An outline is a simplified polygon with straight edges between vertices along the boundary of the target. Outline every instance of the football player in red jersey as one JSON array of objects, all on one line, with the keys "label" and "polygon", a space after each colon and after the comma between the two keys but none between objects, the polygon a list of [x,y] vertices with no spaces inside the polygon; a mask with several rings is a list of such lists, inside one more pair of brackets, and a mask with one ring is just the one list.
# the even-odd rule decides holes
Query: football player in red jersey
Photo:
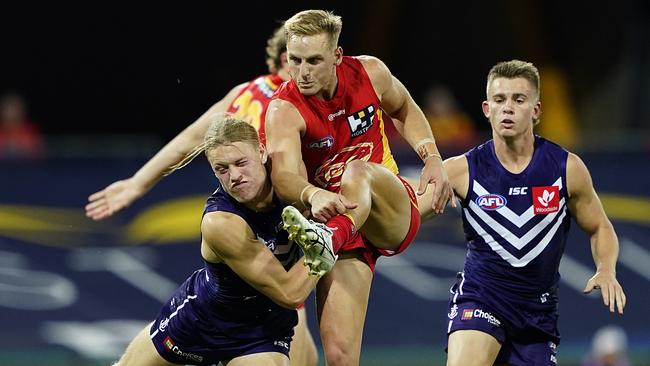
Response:
[{"label": "football player in red jersey", "polygon": [[[89,203],[85,206],[87,216],[94,220],[101,220],[109,217],[127,207],[148,192],[160,179],[188,162],[202,150],[197,148],[202,142],[214,114],[227,112],[252,124],[258,131],[261,140],[264,141],[264,117],[272,95],[282,82],[289,79],[286,61],[286,41],[283,27],[279,27],[268,40],[266,50],[269,74],[260,76],[248,82],[236,86],[227,95],[217,102],[194,122],[177,135],[131,177],[114,182],[103,189],[89,196]],[[299,320],[291,346],[290,358],[292,366],[317,365],[317,349],[308,328],[305,310],[302,306],[298,311]]]},{"label": "football player in red jersey", "polygon": [[[303,228],[296,237],[308,251],[330,237],[339,262],[317,285],[317,301],[320,330],[328,365],[359,365],[361,341],[374,266],[378,256],[397,254],[406,248],[418,231],[420,220],[416,196],[412,187],[400,177],[384,132],[384,123],[395,117],[397,129],[418,153],[424,164],[418,188],[420,197],[429,190],[430,211],[440,214],[453,194],[427,120],[402,83],[392,75],[384,63],[375,57],[344,57],[338,39],[342,25],[340,17],[323,10],[307,10],[297,14],[285,22],[290,80],[277,91],[267,113],[267,144],[272,161],[272,182],[278,196],[302,209],[309,209],[316,220],[323,222],[331,229],[326,235],[318,224]],[[290,218],[292,224],[301,221]],[[307,241],[308,233],[314,242]]]}]

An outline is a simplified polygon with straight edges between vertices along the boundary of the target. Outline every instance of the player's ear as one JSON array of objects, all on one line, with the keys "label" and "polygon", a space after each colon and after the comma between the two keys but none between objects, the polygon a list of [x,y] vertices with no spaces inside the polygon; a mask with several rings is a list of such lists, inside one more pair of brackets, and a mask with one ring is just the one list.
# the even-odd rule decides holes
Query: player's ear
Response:
[{"label": "player's ear", "polygon": [[260,142],[259,146],[259,150],[260,154],[261,163],[264,164],[266,163],[268,158],[268,154],[265,146],[264,143]]},{"label": "player's ear", "polygon": [[539,101],[537,101],[534,106],[533,111],[533,119],[535,120],[539,120],[540,117],[542,112],[541,107],[541,102]]},{"label": "player's ear", "polygon": [[340,65],[342,61],[343,54],[343,50],[342,47],[338,46],[335,50],[335,65]]},{"label": "player's ear", "polygon": [[489,104],[487,101],[483,101],[482,104],[482,110],[485,117],[489,118],[490,109]]}]

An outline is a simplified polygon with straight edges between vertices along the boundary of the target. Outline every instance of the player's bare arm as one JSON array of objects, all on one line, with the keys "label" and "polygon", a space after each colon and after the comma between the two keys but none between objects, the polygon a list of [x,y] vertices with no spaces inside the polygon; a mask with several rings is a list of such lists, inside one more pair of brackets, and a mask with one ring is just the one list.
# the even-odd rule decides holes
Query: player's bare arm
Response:
[{"label": "player's bare arm", "polygon": [[449,178],[453,190],[456,196],[462,200],[464,200],[467,196],[469,185],[469,169],[467,159],[465,155],[459,155],[447,159],[443,162],[443,166]]},{"label": "player's bare arm", "polygon": [[127,207],[145,194],[175,165],[183,161],[194,148],[201,144],[210,123],[210,117],[216,114],[225,112],[230,104],[246,84],[244,83],[232,89],[224,98],[217,102],[195,121],[181,132],[166,145],[131,177],[123,180],[116,181],[100,191],[91,194],[88,199],[89,203],[85,206],[86,216],[96,221],[107,218]]},{"label": "player's bare arm", "polygon": [[301,150],[301,136],[305,130],[305,123],[299,112],[291,103],[280,100],[273,100],[269,106],[266,118],[266,124],[267,146],[272,163],[271,178],[276,194],[285,201],[303,208],[311,208],[312,215],[315,219],[323,222],[336,215],[344,213],[350,208],[357,207],[339,194],[333,193],[311,184],[302,172],[303,165]]},{"label": "player's bare arm", "polygon": [[596,274],[588,280],[584,292],[589,293],[594,289],[601,289],[604,304],[609,307],[610,312],[617,310],[622,315],[626,302],[626,297],[623,290],[616,277],[616,263],[619,251],[618,239],[611,223],[605,213],[602,205],[595,191],[589,171],[583,162],[577,155],[570,153],[567,160],[567,185],[569,196],[569,208],[580,228],[590,236],[592,254],[596,267]]},{"label": "player's bare arm", "polygon": [[[424,195],[429,184],[433,185],[432,207],[433,213],[439,214],[443,212],[448,201],[453,198],[453,193],[446,173],[442,166],[442,158],[438,150],[430,127],[423,112],[415,102],[406,88],[390,71],[382,61],[374,57],[364,56],[360,59],[372,83],[376,93],[380,100],[382,108],[402,124],[398,130],[418,154],[424,163],[417,194]],[[455,206],[453,199],[451,204]]]},{"label": "player's bare arm", "polygon": [[202,222],[203,244],[209,248],[216,256],[220,260],[230,267],[237,275],[257,290],[271,299],[279,305],[287,308],[294,309],[303,303],[318,281],[319,277],[308,275],[308,268],[302,265],[302,261],[296,262],[288,272],[284,268],[269,249],[259,240],[255,236],[249,225],[238,215],[225,212],[212,212],[205,215]]}]

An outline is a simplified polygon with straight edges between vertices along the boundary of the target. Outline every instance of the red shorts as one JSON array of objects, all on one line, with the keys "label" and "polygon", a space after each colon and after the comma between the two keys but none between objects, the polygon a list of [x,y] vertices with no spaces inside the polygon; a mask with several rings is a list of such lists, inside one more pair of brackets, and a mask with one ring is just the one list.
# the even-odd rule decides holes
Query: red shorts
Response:
[{"label": "red shorts", "polygon": [[345,251],[357,251],[360,255],[363,261],[374,271],[377,259],[381,256],[392,256],[401,253],[408,247],[415,237],[420,227],[420,214],[418,208],[416,195],[411,185],[398,175],[398,177],[405,187],[408,194],[411,205],[411,219],[409,229],[405,237],[396,250],[389,250],[376,248],[371,242],[365,239],[358,231],[350,241],[346,243],[341,247],[340,252]]}]

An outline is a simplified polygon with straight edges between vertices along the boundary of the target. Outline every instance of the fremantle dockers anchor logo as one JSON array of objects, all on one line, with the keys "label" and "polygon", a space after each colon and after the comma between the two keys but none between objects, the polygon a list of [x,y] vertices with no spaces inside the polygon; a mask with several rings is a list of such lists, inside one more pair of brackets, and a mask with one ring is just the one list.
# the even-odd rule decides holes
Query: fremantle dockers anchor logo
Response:
[{"label": "fremantle dockers anchor logo", "polygon": [[450,312],[448,314],[448,318],[450,319],[454,319],[458,314],[458,305],[456,304],[454,304],[451,308]]},{"label": "fremantle dockers anchor logo", "polygon": [[166,319],[161,320],[158,327],[159,331],[164,332],[169,323],[169,318],[164,318]]}]

